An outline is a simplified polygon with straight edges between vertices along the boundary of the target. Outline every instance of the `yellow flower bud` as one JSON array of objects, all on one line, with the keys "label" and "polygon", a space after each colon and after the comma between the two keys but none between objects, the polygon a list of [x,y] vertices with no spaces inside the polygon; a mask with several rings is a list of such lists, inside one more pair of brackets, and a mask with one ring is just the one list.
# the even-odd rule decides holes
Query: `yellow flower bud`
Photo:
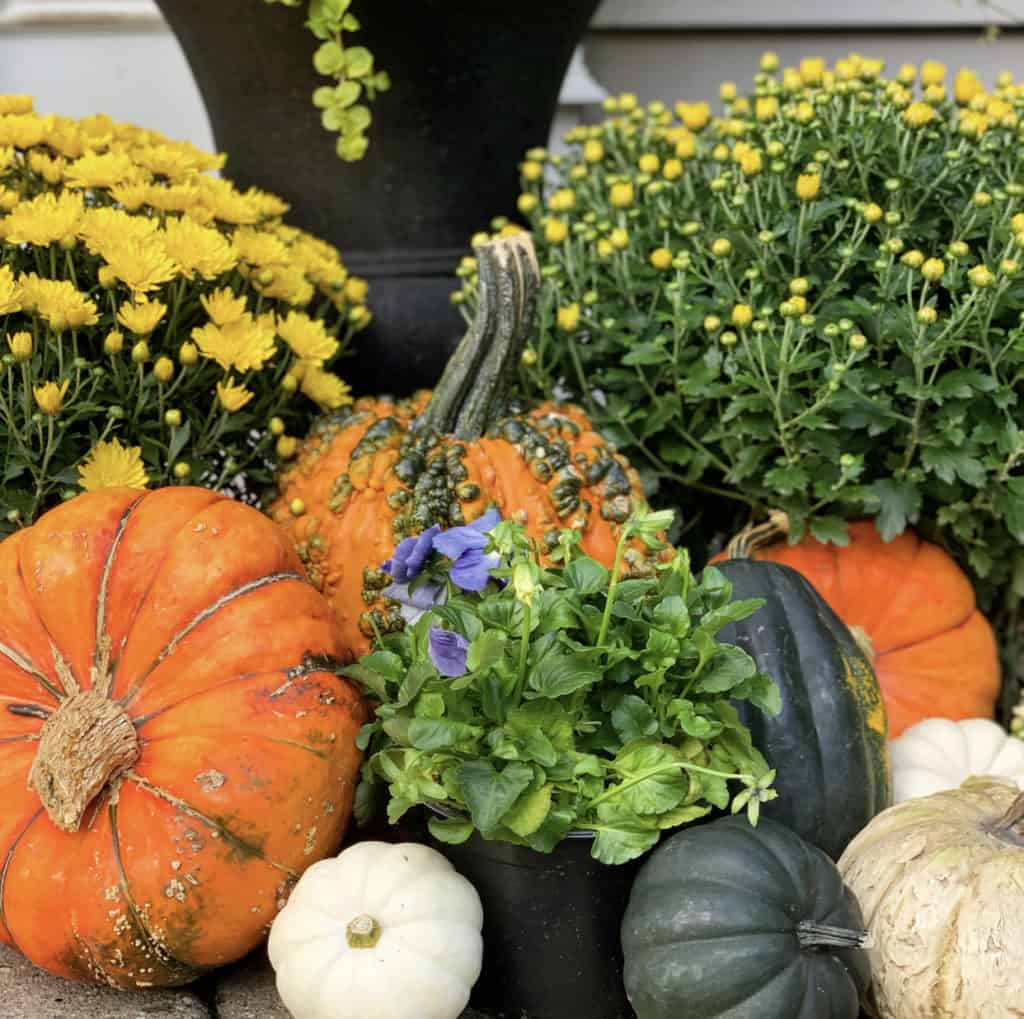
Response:
[{"label": "yellow flower bud", "polygon": [[795,315],[802,315],[806,313],[807,309],[807,302],[805,296],[794,294],[789,299],[789,303],[793,309]]},{"label": "yellow flower bud", "polygon": [[849,338],[848,343],[850,348],[855,351],[862,351],[867,345],[867,337],[860,333],[854,333]]},{"label": "yellow flower bud", "polygon": [[298,444],[297,438],[293,436],[281,435],[277,440],[275,447],[277,455],[282,459],[289,459],[295,455]]},{"label": "yellow flower bud", "polygon": [[717,144],[712,150],[712,159],[718,162],[724,162],[730,157],[730,149],[724,144]]},{"label": "yellow flower bud", "polygon": [[150,358],[150,350],[146,340],[140,340],[131,348],[131,360],[137,364],[145,363]]},{"label": "yellow flower bud", "polygon": [[164,415],[164,421],[167,426],[173,428],[179,427],[182,422],[182,415],[180,410],[172,408],[167,410]]},{"label": "yellow flower bud", "polygon": [[774,119],[778,114],[778,99],[774,96],[756,97],[755,104],[755,116],[758,121],[764,122]]},{"label": "yellow flower bud", "polygon": [[288,372],[283,377],[280,384],[283,391],[287,393],[292,393],[296,391],[298,387],[298,379],[294,373]]},{"label": "yellow flower bud", "polygon": [[614,248],[610,240],[602,238],[597,241],[597,253],[600,258],[605,259],[610,258],[614,251]]},{"label": "yellow flower bud", "polygon": [[949,254],[956,258],[961,258],[966,257],[969,253],[969,246],[961,240],[957,240],[950,243],[948,250]]},{"label": "yellow flower bud", "polygon": [[173,474],[176,479],[181,480],[187,479],[192,473],[191,465],[184,461],[178,461],[173,468]]},{"label": "yellow flower bud", "polygon": [[732,323],[739,328],[743,328],[749,325],[753,319],[753,312],[751,306],[744,304],[737,304],[732,308],[731,319]]},{"label": "yellow flower bud", "polygon": [[980,264],[970,269],[967,274],[969,280],[975,287],[984,288],[993,284],[995,280],[993,273],[984,264]]},{"label": "yellow flower bud", "polygon": [[197,347],[192,343],[186,340],[179,349],[178,356],[179,362],[184,366],[190,366],[196,364],[199,358],[199,352]]},{"label": "yellow flower bud", "polygon": [[931,282],[938,282],[942,277],[945,270],[945,264],[941,259],[935,258],[929,258],[922,264],[921,269],[922,276],[927,280]]},{"label": "yellow flower bud", "polygon": [[875,223],[879,221],[883,218],[884,213],[881,207],[875,203],[868,203],[864,208],[862,212],[863,218],[869,223]]},{"label": "yellow flower bud", "polygon": [[306,507],[304,502],[305,501],[298,497],[294,497],[289,503],[289,510],[292,515],[297,517],[302,515],[305,511]]},{"label": "yellow flower bud", "polygon": [[803,201],[810,201],[815,199],[819,196],[821,183],[820,175],[816,173],[799,175],[795,186],[796,196]]},{"label": "yellow flower bud", "polygon": [[928,325],[934,324],[937,319],[937,312],[935,308],[930,306],[926,306],[919,309],[917,313],[917,319],[921,324]]},{"label": "yellow flower bud", "polygon": [[575,204],[575,192],[571,189],[567,188],[563,188],[552,193],[548,201],[548,207],[554,211],[563,212],[571,210]]},{"label": "yellow flower bud", "polygon": [[638,99],[636,95],[632,93],[622,93],[618,98],[619,109],[623,112],[629,113],[636,109],[638,105]]},{"label": "yellow flower bud", "polygon": [[675,148],[675,154],[679,159],[686,160],[691,159],[695,156],[697,148],[695,136],[688,133],[681,136],[676,143]]},{"label": "yellow flower bud", "polygon": [[557,244],[563,242],[568,235],[568,227],[565,221],[557,218],[547,218],[544,224],[544,234],[547,241],[552,244]]},{"label": "yellow flower bud", "polygon": [[1008,276],[1016,276],[1020,270],[1020,265],[1017,260],[1008,258],[1001,261],[999,267],[1001,273]]},{"label": "yellow flower bud", "polygon": [[39,409],[49,417],[56,417],[62,409],[63,401],[69,386],[69,380],[65,380],[60,386],[53,382],[48,382],[33,386],[33,397]]},{"label": "yellow flower bud", "polygon": [[617,250],[623,250],[629,245],[629,236],[626,230],[622,228],[614,228],[609,237],[611,245]]},{"label": "yellow flower bud", "polygon": [[521,175],[526,181],[533,182],[540,180],[543,175],[543,166],[538,162],[531,160],[526,160],[521,167]]},{"label": "yellow flower bud", "polygon": [[578,303],[573,303],[566,306],[560,307],[557,312],[557,326],[562,332],[571,333],[577,328],[580,316],[580,309]]},{"label": "yellow flower bud", "polygon": [[731,242],[726,238],[717,238],[712,242],[711,249],[712,255],[717,258],[723,258],[727,256],[731,253],[732,247]]},{"label": "yellow flower bud", "polygon": [[26,362],[31,359],[33,350],[33,342],[32,335],[26,331],[20,331],[8,336],[7,340],[10,350],[16,361],[21,362]]},{"label": "yellow flower bud", "polygon": [[905,63],[899,69],[897,73],[897,81],[905,85],[910,85],[915,81],[917,74],[917,69],[913,64]]},{"label": "yellow flower bud", "polygon": [[525,215],[532,213],[537,207],[539,203],[537,196],[529,193],[523,193],[518,197],[517,204],[517,210]]},{"label": "yellow flower bud", "polygon": [[736,84],[731,81],[724,81],[719,88],[719,96],[722,101],[727,102],[734,100],[737,96],[738,92]]},{"label": "yellow flower bud", "polygon": [[650,253],[649,259],[651,264],[655,269],[662,270],[666,270],[670,268],[672,264],[673,258],[672,252],[661,246]]},{"label": "yellow flower bud", "polygon": [[601,141],[594,139],[590,139],[585,142],[582,150],[583,158],[587,163],[600,163],[604,156],[604,147]]},{"label": "yellow flower bud", "polygon": [[805,58],[800,61],[799,69],[800,77],[805,84],[812,85],[816,85],[821,84],[825,71],[825,61],[819,57]]},{"label": "yellow flower bud", "polygon": [[766,51],[760,56],[759,66],[761,70],[767,73],[775,72],[779,66],[779,58],[776,52],[770,51]]},{"label": "yellow flower bud", "polygon": [[736,333],[730,330],[729,331],[725,331],[721,334],[719,339],[721,344],[727,348],[735,345],[738,341],[738,337]]},{"label": "yellow flower bud", "polygon": [[919,269],[922,265],[925,259],[924,254],[916,248],[903,254],[900,259],[901,263],[913,269]]},{"label": "yellow flower bud", "polygon": [[721,319],[716,315],[707,315],[703,321],[703,327],[705,331],[712,332],[718,329],[721,325]]},{"label": "yellow flower bud", "polygon": [[684,169],[683,164],[679,158],[673,158],[666,161],[662,169],[662,174],[665,179],[670,180],[675,180],[682,176]]},{"label": "yellow flower bud", "polygon": [[528,367],[536,364],[538,359],[537,353],[532,348],[525,348],[522,353],[520,360],[523,365]]},{"label": "yellow flower bud", "polygon": [[925,86],[940,84],[944,82],[947,72],[947,68],[943,63],[933,60],[927,60],[921,65],[920,76],[921,84]]},{"label": "yellow flower bud", "polygon": [[104,339],[104,352],[112,356],[118,354],[122,351],[124,343],[124,337],[122,332],[118,330],[111,330]]},{"label": "yellow flower bud", "polygon": [[156,361],[153,368],[153,374],[157,378],[158,382],[166,384],[173,379],[175,368],[173,361],[169,358],[165,356],[161,356]]},{"label": "yellow flower bud", "polygon": [[611,186],[609,193],[609,200],[611,205],[616,208],[627,208],[632,205],[634,198],[634,190],[632,182],[617,182]]},{"label": "yellow flower bud", "polygon": [[275,416],[270,419],[268,426],[271,435],[276,436],[280,436],[284,434],[285,430],[285,422],[279,417]]},{"label": "yellow flower bud", "polygon": [[789,284],[789,290],[792,295],[804,295],[808,293],[810,288],[809,281],[804,277],[798,277],[791,280]]},{"label": "yellow flower bud", "polygon": [[711,116],[710,106],[705,102],[692,103],[680,102],[675,105],[675,110],[681,122],[691,131],[700,131],[710,122]]},{"label": "yellow flower bud", "polygon": [[760,173],[763,168],[763,160],[760,152],[755,149],[745,152],[740,159],[740,167],[745,176],[754,176]]},{"label": "yellow flower bud", "polygon": [[658,172],[661,162],[658,156],[652,153],[645,153],[639,158],[638,165],[641,172],[647,174],[653,174]]}]

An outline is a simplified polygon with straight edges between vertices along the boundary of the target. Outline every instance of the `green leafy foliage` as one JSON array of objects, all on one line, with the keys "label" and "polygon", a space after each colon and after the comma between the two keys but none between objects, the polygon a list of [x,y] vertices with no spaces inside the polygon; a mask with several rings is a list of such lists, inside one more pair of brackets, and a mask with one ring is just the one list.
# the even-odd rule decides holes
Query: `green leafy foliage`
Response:
[{"label": "green leafy foliage", "polygon": [[[522,526],[506,520],[492,531],[488,550],[500,553],[503,564],[481,593],[460,592],[448,582],[446,599],[403,630],[383,637],[374,651],[344,671],[377,701],[375,717],[360,733],[360,744],[368,751],[356,804],[364,818],[377,786],[386,786],[390,821],[420,803],[436,810],[430,829],[443,842],[462,842],[474,832],[548,852],[572,829],[594,832],[593,856],[607,863],[624,863],[654,846],[663,830],[696,820],[714,809],[745,809],[755,824],[760,803],[775,797],[770,770],[728,701],[748,698],[770,714],[780,711],[779,691],[742,650],[716,642],[716,633],[727,623],[757,612],[761,601],[733,601],[730,583],[713,567],[695,579],[685,552],[677,552],[646,576],[621,577],[620,567],[628,543],[641,539],[655,546],[672,515],[640,512],[625,524],[612,571],[582,554],[577,535],[562,534],[563,562],[543,570]],[[465,672],[443,677],[431,656],[431,634],[439,628],[452,630],[465,639]],[[432,582],[446,581],[445,563],[435,554],[425,568]]]},{"label": "green leafy foliage", "polygon": [[[521,166],[523,193],[518,204],[537,242],[544,283],[537,330],[521,371],[524,391],[539,398],[562,391],[581,404],[651,483],[650,498],[683,507],[690,522],[704,514],[707,532],[726,533],[750,516],[784,509],[795,541],[809,528],[818,539],[843,544],[849,519],[872,515],[888,539],[912,525],[950,550],[975,579],[984,607],[1019,597],[1024,558],[1020,488],[1024,474],[1024,433],[1019,426],[1024,388],[1024,174],[1020,88],[1004,75],[990,92],[967,71],[943,85],[944,68],[931,62],[915,87],[913,70],[885,80],[880,62],[851,57],[826,70],[820,61],[757,76],[749,96],[726,87],[719,118],[703,103],[640,106],[631,94],[610,100],[605,123],[572,130],[568,155],[531,151]],[[464,262],[458,304],[472,306],[473,266]]]},{"label": "green leafy foliage", "polygon": [[[388,90],[390,82],[387,72],[375,70],[373,56],[365,47],[347,45],[345,35],[359,30],[360,23],[351,10],[352,0],[309,0],[309,14],[307,25],[312,33],[321,43],[314,53],[313,64],[319,74],[334,80],[335,84],[318,88],[313,95],[314,106],[320,110],[324,128],[339,135],[336,147],[339,158],[348,162],[359,161],[365,154],[369,144],[366,133],[372,119],[369,107],[359,100],[373,100],[377,93]],[[299,8],[306,0],[264,0],[266,3]]]}]

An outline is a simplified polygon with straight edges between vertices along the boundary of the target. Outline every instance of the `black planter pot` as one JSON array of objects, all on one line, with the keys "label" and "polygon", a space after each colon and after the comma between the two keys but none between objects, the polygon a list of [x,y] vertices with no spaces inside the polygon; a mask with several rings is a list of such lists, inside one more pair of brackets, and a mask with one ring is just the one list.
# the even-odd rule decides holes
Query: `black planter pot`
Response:
[{"label": "black planter pot", "polygon": [[599,0],[518,0],[513,4],[487,0],[356,0],[352,8],[363,26],[353,41],[368,47],[391,77],[392,87],[373,102],[369,153],[359,164],[341,163],[310,99],[314,89],[325,83],[310,63],[317,42],[304,25],[306,10],[245,0],[156,0],[184,50],[204,100],[218,148],[229,154],[226,174],[240,186],[256,185],[291,202],[289,221],[337,245],[351,272],[369,278],[373,324],[359,336],[357,353],[343,371],[357,392],[405,393],[433,384],[463,328],[449,300],[458,259],[468,252],[469,238],[497,215],[514,213],[519,188],[517,166],[528,146],[546,144],[565,68]]},{"label": "black planter pot", "polygon": [[623,988],[620,928],[632,884],[642,860],[615,866],[603,865],[591,857],[592,837],[569,837],[549,855],[507,843],[487,841],[474,834],[465,844],[452,846],[429,840],[478,891],[484,909],[484,952],[482,973],[472,992],[471,1005],[491,1016],[519,1019],[635,1019]]}]

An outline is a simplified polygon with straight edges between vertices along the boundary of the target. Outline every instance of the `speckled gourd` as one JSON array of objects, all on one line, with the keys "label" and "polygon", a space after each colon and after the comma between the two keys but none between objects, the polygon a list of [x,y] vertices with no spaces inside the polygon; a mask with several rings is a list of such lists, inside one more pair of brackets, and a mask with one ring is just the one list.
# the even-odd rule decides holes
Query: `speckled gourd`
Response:
[{"label": "speckled gourd", "polygon": [[[397,604],[380,595],[391,579],[379,570],[397,542],[436,523],[445,527],[471,522],[492,506],[523,523],[542,548],[551,548],[561,527],[579,529],[585,553],[611,566],[621,525],[643,491],[637,474],[593,428],[585,413],[577,407],[547,404],[527,409],[506,397],[532,323],[539,278],[531,238],[525,233],[489,242],[476,249],[480,279],[479,311],[432,394],[424,391],[409,399],[365,398],[317,422],[299,450],[296,461],[282,472],[270,513],[290,533],[314,583],[325,593],[336,612],[341,645],[353,656],[367,651],[375,628],[383,633],[404,625]],[[649,568],[649,554],[639,544],[626,552],[626,569],[637,574]]]}]

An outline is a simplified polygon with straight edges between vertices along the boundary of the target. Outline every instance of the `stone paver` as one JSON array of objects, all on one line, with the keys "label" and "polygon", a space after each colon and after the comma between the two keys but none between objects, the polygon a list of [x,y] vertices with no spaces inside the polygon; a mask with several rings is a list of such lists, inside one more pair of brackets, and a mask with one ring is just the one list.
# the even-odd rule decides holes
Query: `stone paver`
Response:
[{"label": "stone paver", "polygon": [[0,945],[0,1015],[14,1019],[164,1019],[211,1019],[210,1012],[202,1002],[190,992],[179,990],[157,990],[126,992],[77,984],[54,977],[35,967],[15,952]]}]

